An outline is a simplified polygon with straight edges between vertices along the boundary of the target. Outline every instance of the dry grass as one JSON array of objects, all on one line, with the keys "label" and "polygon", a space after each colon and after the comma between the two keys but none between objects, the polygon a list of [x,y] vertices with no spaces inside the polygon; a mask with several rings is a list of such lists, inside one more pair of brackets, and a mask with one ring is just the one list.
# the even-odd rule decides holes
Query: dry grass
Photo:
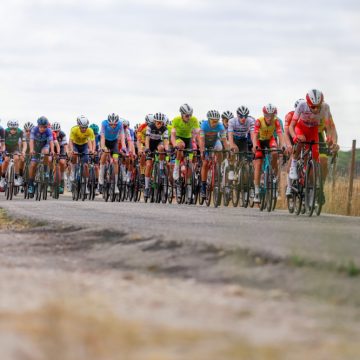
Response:
[{"label": "dry grass", "polygon": [[0,209],[0,230],[19,230],[30,227],[35,225],[37,224],[31,224],[29,221],[25,220],[17,219],[9,217],[5,210],[1,208]]},{"label": "dry grass", "polygon": [[[347,215],[347,204],[349,184],[349,178],[338,177],[336,181],[334,192],[332,189],[332,184],[330,180],[325,183],[324,191],[325,193],[326,202],[323,207],[322,212],[332,214]],[[360,216],[360,178],[354,179],[351,211],[350,215],[355,216]],[[287,207],[285,195],[286,173],[282,171],[281,178],[281,192],[280,190],[281,199],[278,203],[278,209],[287,209]]]},{"label": "dry grass", "polygon": [[[261,345],[251,344],[241,338],[224,334],[207,331],[178,329],[162,326],[153,326],[137,322],[120,319],[105,307],[83,299],[82,301],[72,302],[60,300],[46,305],[37,311],[29,311],[22,313],[0,313],[0,346],[4,349],[1,338],[6,332],[15,342],[12,347],[20,347],[20,351],[12,351],[11,360],[109,360],[115,359],[138,360],[173,360],[250,359],[295,359],[354,359],[360,357],[360,348],[357,343],[347,342],[314,340],[313,344],[277,344]],[[31,344],[28,349],[23,344]],[[2,360],[9,359],[3,355]]]}]

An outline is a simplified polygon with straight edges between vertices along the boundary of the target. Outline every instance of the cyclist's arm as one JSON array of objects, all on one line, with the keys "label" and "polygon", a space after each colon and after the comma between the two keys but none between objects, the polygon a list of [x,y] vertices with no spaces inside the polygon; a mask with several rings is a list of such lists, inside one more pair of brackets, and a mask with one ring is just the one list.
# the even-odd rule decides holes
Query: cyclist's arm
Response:
[{"label": "cyclist's arm", "polygon": [[22,141],[22,154],[25,154],[27,150],[27,142],[26,141]]},{"label": "cyclist's arm", "polygon": [[169,149],[169,140],[168,139],[164,139],[164,147],[165,151],[168,151]]},{"label": "cyclist's arm", "polygon": [[253,151],[255,151],[257,146],[257,141],[260,128],[260,122],[258,119],[255,123],[254,129],[254,133],[252,138],[253,146]]},{"label": "cyclist's arm", "polygon": [[205,150],[205,134],[201,129],[199,137],[199,144],[200,152],[204,152]]},{"label": "cyclist's arm", "polygon": [[147,134],[145,140],[145,149],[149,149],[150,145],[150,135]]},{"label": "cyclist's arm", "polygon": [[171,142],[174,148],[175,146],[176,148],[176,130],[174,126],[171,131]]},{"label": "cyclist's arm", "polygon": [[[73,141],[70,137],[69,144],[69,150],[68,148],[70,154],[71,153],[73,152]],[[31,142],[30,143],[31,145]],[[30,148],[31,150],[31,147]]]},{"label": "cyclist's arm", "polygon": [[104,133],[101,133],[100,140],[100,149],[104,150],[105,148],[105,137]]},{"label": "cyclist's arm", "polygon": [[57,139],[56,141],[55,139],[54,144],[56,147],[58,155],[60,152],[60,145]]},{"label": "cyclist's arm", "polygon": [[52,139],[49,143],[50,147],[50,153],[54,153],[54,142]]}]

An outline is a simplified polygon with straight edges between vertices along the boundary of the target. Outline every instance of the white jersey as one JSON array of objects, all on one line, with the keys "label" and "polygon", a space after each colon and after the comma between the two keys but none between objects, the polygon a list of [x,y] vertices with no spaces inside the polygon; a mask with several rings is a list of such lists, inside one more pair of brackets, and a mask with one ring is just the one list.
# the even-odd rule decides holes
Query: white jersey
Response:
[{"label": "white jersey", "polygon": [[241,123],[238,117],[233,118],[229,120],[228,131],[229,133],[233,131],[233,136],[238,139],[241,138],[247,138],[247,137],[249,133],[254,131],[255,120],[253,117],[249,116],[245,119],[244,123]]},{"label": "white jersey", "polygon": [[292,121],[299,122],[303,124],[308,127],[314,127],[319,126],[322,120],[328,120],[331,116],[329,105],[326,103],[322,103],[321,107],[320,112],[316,114],[312,113],[306,101],[301,101],[295,110]]}]

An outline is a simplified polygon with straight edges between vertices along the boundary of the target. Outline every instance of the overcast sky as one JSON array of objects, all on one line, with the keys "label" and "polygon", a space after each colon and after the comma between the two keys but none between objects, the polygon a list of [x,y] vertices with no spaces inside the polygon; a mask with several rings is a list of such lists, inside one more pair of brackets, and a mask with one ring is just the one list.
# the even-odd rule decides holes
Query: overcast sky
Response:
[{"label": "overcast sky", "polygon": [[340,144],[349,147],[354,137],[360,142],[359,108],[360,104],[360,2],[356,0],[319,0],[295,2],[284,0],[263,1],[217,0],[118,0],[6,0],[0,2],[0,116],[3,127],[9,118],[17,118],[20,122],[35,121],[41,115],[46,115],[50,121],[60,121],[66,130],[73,126],[78,115],[84,114],[93,122],[99,123],[111,112],[116,112],[134,124],[143,120],[146,113],[162,111],[171,118],[177,115],[180,104],[187,102],[192,105],[198,118],[204,118],[208,109],[230,110],[234,112],[239,105],[246,104],[254,117],[260,116],[263,104],[270,102],[278,106],[280,118],[293,108],[293,103],[311,88],[321,89],[330,107],[338,129]]}]

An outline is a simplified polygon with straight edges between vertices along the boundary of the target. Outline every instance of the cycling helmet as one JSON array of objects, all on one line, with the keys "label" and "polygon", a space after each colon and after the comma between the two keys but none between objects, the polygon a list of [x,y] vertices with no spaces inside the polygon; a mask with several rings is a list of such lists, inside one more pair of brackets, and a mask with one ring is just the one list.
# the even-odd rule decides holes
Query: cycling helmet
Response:
[{"label": "cycling helmet", "polygon": [[249,113],[249,111],[248,107],[247,107],[243,105],[241,105],[237,110],[237,115],[240,117],[244,118],[248,117]]},{"label": "cycling helmet", "polygon": [[192,116],[193,112],[193,108],[189,105],[185,103],[186,104],[181,105],[179,110],[182,116],[183,115],[188,115]]},{"label": "cycling helmet", "polygon": [[108,120],[109,124],[117,124],[119,121],[119,116],[114,113],[108,115]]},{"label": "cycling helmet", "polygon": [[306,101],[309,106],[317,106],[321,105],[324,99],[323,95],[321,91],[316,89],[313,89],[309,91],[308,92],[306,95]]},{"label": "cycling helmet", "polygon": [[299,99],[295,102],[294,107],[296,109],[300,102],[304,101],[304,99],[300,98],[302,99]]},{"label": "cycling helmet", "polygon": [[79,126],[84,128],[89,126],[89,121],[85,116],[81,115],[81,116],[77,118],[77,123]]},{"label": "cycling helmet", "polygon": [[154,121],[158,121],[163,123],[163,124],[165,123],[167,118],[166,115],[160,112],[156,113],[155,112],[153,119]]},{"label": "cycling helmet", "polygon": [[48,120],[45,116],[40,116],[42,117],[38,118],[37,123],[40,126],[47,126],[49,125],[49,121]]},{"label": "cycling helmet", "polygon": [[54,122],[51,127],[52,130],[55,131],[59,131],[61,130],[61,126],[59,122]]},{"label": "cycling helmet", "polygon": [[92,124],[89,126],[93,131],[96,136],[99,132],[99,126],[93,123],[94,124]]},{"label": "cycling helmet", "polygon": [[226,119],[229,120],[233,118],[234,117],[232,112],[230,111],[226,111],[222,113],[221,117]]},{"label": "cycling helmet", "polygon": [[19,126],[19,124],[17,120],[9,120],[7,123],[7,127],[11,129],[17,129]]},{"label": "cycling helmet", "polygon": [[32,129],[34,126],[35,125],[31,122],[26,122],[24,125],[24,129],[25,131],[32,130]]},{"label": "cycling helmet", "polygon": [[154,116],[153,114],[147,114],[145,118],[145,121],[147,125],[151,124],[153,122]]},{"label": "cycling helmet", "polygon": [[211,110],[207,112],[207,118],[210,119],[219,120],[220,118],[220,113],[216,110]]},{"label": "cycling helmet", "polygon": [[130,124],[128,120],[124,119],[123,122],[123,126],[128,127],[130,126]]},{"label": "cycling helmet", "polygon": [[268,115],[274,114],[274,116],[277,112],[277,108],[272,104],[270,103],[268,104],[263,107],[263,113],[266,114],[270,114]]}]

